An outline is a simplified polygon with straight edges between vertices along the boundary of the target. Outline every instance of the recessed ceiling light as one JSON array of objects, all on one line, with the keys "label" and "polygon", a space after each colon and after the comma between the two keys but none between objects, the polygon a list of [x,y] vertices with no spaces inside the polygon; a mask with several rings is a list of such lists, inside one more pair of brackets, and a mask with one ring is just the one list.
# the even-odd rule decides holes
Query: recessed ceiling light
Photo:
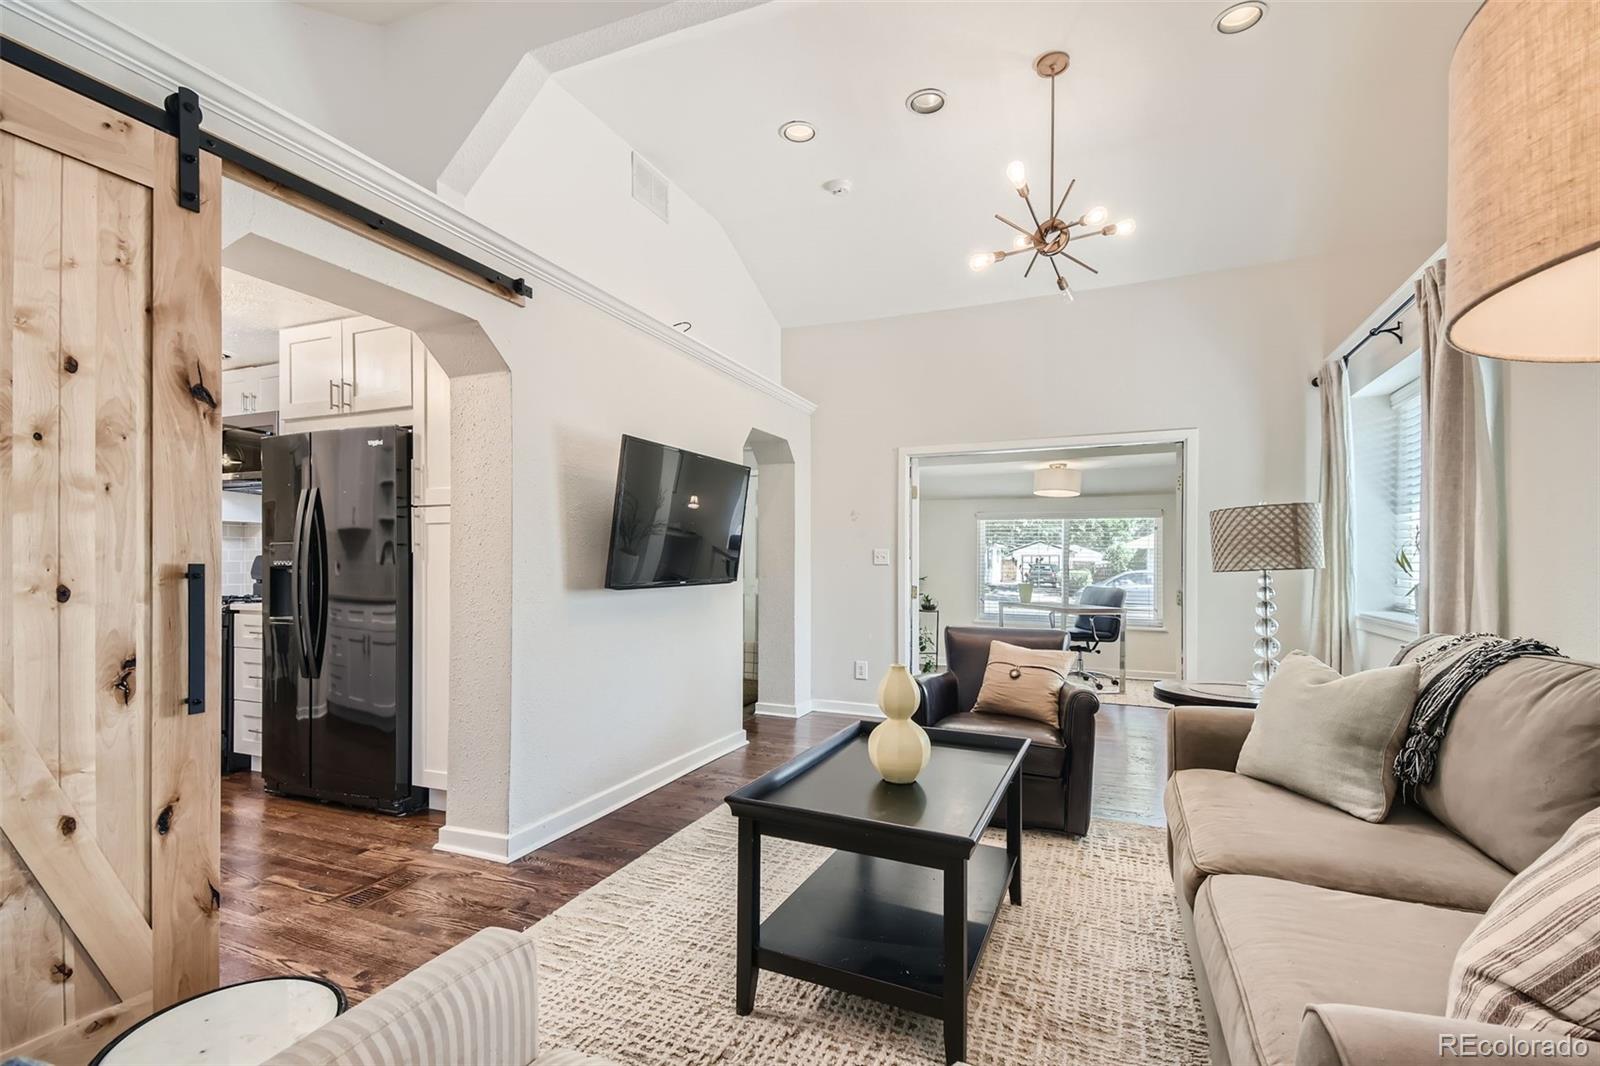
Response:
[{"label": "recessed ceiling light", "polygon": [[779,129],[780,136],[793,143],[805,143],[815,138],[817,132],[814,126],[807,122],[797,120],[784,123]]},{"label": "recessed ceiling light", "polygon": [[908,109],[917,114],[927,115],[937,112],[945,106],[946,98],[942,91],[932,88],[926,88],[915,91],[907,97],[906,102]]},{"label": "recessed ceiling light", "polygon": [[1226,8],[1218,17],[1215,24],[1217,30],[1224,34],[1236,34],[1252,28],[1264,17],[1268,6],[1262,0],[1246,0]]}]

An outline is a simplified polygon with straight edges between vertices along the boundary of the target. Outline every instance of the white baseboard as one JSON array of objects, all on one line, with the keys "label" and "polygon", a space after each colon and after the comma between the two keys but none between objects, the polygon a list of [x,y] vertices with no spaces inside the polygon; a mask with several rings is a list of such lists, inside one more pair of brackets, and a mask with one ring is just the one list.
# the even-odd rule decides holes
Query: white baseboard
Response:
[{"label": "white baseboard", "polygon": [[442,851],[502,863],[509,862],[507,847],[507,834],[446,825],[440,828],[434,850]]},{"label": "white baseboard", "polygon": [[440,788],[429,787],[428,792],[428,808],[432,810],[447,811],[447,790]]},{"label": "white baseboard", "polygon": [[775,717],[792,718],[800,718],[811,712],[815,707],[811,704],[798,705],[766,702],[758,701],[754,706],[754,713],[758,715]]},{"label": "white baseboard", "polygon": [[865,718],[882,719],[884,716],[876,704],[862,702],[821,699],[814,699],[812,703],[812,710],[850,715]]},{"label": "white baseboard", "polygon": [[508,834],[444,826],[441,830],[434,849],[504,863],[509,863],[584,826],[703,765],[746,745],[749,741],[741,729],[676,758],[662,763],[536,822],[526,824]]}]

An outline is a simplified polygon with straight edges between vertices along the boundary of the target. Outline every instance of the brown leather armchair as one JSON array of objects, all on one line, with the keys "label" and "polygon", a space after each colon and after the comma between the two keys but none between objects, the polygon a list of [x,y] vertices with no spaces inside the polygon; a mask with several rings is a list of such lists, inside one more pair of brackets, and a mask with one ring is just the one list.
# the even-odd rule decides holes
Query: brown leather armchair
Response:
[{"label": "brown leather armchair", "polygon": [[[1059,630],[980,627],[946,627],[945,636],[947,671],[919,677],[924,696],[914,720],[925,726],[1028,738],[1032,743],[1022,765],[1024,826],[1062,830],[1075,836],[1087,832],[1090,817],[1095,725],[1100,700],[1094,691],[1071,680],[1061,689],[1057,723],[1047,724],[1033,720],[972,712],[987,664],[991,642],[998,640],[1027,648],[1064,649],[1067,634]],[[995,824],[1004,824],[1004,809],[996,814]]]}]

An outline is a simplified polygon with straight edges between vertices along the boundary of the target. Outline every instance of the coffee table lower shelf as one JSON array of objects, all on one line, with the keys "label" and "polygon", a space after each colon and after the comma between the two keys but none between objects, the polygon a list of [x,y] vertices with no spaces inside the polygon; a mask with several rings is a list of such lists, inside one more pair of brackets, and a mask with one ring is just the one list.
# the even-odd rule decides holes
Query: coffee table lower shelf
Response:
[{"label": "coffee table lower shelf", "polygon": [[[945,992],[945,875],[942,870],[836,850],[761,926],[757,954],[758,968],[787,975],[926,1015],[945,1017],[948,1007]],[[1004,848],[979,845],[966,863],[967,961],[963,984],[970,983],[1011,879],[1013,865]]]}]

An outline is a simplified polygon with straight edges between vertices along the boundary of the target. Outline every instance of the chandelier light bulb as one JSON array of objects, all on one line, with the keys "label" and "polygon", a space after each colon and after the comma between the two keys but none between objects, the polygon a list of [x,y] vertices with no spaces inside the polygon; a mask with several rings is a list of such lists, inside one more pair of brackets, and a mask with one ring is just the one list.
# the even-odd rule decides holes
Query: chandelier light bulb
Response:
[{"label": "chandelier light bulb", "polygon": [[996,262],[997,258],[995,254],[991,252],[984,252],[973,255],[969,260],[969,267],[975,272],[981,272],[985,270]]},{"label": "chandelier light bulb", "polygon": [[1129,218],[1118,221],[1113,229],[1116,236],[1129,236],[1136,230],[1136,223],[1134,219]]},{"label": "chandelier light bulb", "polygon": [[1019,250],[1027,249],[1033,247],[1033,243],[1032,238],[1019,234],[1014,240],[1014,247]]},{"label": "chandelier light bulb", "polygon": [[1108,216],[1108,212],[1106,208],[1102,206],[1096,206],[1091,208],[1084,214],[1083,219],[1084,224],[1091,227],[1097,227],[1103,224],[1106,220]]},{"label": "chandelier light bulb", "polygon": [[1019,192],[1027,185],[1025,165],[1020,161],[1011,161],[1006,170],[1007,179]]}]

